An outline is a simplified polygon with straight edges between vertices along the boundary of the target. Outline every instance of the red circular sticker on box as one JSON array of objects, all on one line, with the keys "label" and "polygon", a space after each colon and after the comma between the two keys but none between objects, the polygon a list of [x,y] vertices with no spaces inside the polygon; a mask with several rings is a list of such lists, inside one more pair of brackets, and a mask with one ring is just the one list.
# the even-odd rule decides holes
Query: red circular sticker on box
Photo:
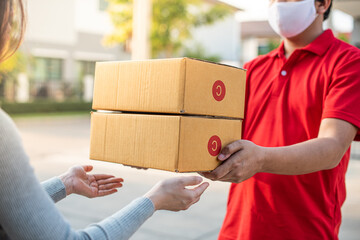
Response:
[{"label": "red circular sticker on box", "polygon": [[217,101],[222,101],[224,99],[226,91],[225,85],[221,80],[217,80],[213,85],[212,91],[214,99]]},{"label": "red circular sticker on box", "polygon": [[221,141],[219,137],[215,135],[211,137],[208,142],[208,151],[211,156],[216,156],[220,153],[221,149]]}]

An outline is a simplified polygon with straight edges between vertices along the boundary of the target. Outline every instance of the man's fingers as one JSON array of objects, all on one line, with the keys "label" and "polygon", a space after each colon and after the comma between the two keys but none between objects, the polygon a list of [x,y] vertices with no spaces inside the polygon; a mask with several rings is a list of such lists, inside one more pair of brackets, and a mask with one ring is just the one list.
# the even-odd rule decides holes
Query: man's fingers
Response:
[{"label": "man's fingers", "polygon": [[241,166],[243,159],[242,161],[242,156],[243,152],[239,151],[234,154],[228,159],[211,172],[202,172],[203,176],[214,181],[222,179],[221,180],[232,171],[235,169],[238,171],[239,171],[242,169],[238,167]]},{"label": "man's fingers", "polygon": [[204,177],[209,179],[213,176],[212,173],[213,172],[203,172],[200,174],[199,172],[200,175]]},{"label": "man's fingers", "polygon": [[218,179],[218,181],[227,182],[237,183],[233,181],[235,172],[231,170],[229,173],[222,177],[223,178]]},{"label": "man's fingers", "polygon": [[106,178],[108,179],[97,180],[98,185],[103,185],[113,183],[120,183],[124,181],[122,178]]},{"label": "man's fingers", "polygon": [[108,190],[122,187],[123,186],[122,183],[108,183],[110,184],[99,185],[99,190]]},{"label": "man's fingers", "polygon": [[214,170],[206,175],[206,177],[212,180],[217,180],[223,177],[228,174],[231,170],[231,164],[232,166],[230,159],[219,166]]},{"label": "man's fingers", "polygon": [[215,170],[211,172],[211,179],[213,180],[217,180],[225,176],[230,171],[229,164],[230,163],[226,162],[225,163],[216,168]]},{"label": "man's fingers", "polygon": [[218,155],[218,159],[221,161],[225,161],[227,159],[234,153],[242,149],[242,140],[238,140],[229,144],[222,149],[220,154]]}]

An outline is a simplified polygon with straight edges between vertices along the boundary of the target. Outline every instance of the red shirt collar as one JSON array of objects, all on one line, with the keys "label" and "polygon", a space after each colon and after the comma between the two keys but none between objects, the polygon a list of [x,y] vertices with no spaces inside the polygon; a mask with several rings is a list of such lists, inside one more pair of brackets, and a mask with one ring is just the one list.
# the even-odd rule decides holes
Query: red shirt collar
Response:
[{"label": "red shirt collar", "polygon": [[[320,56],[324,54],[336,38],[334,36],[331,30],[327,29],[319,36],[312,42],[303,48],[299,49],[300,50],[311,52],[315,54]],[[285,55],[284,46],[284,41],[282,41],[279,47],[268,54],[272,57],[279,56],[277,57],[282,57]]]}]

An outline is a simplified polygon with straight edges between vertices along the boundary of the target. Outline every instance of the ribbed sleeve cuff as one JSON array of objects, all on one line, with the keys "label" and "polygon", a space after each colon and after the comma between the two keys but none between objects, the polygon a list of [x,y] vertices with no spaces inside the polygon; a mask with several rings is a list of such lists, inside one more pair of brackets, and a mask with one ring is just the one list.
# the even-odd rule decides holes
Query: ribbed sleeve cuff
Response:
[{"label": "ribbed sleeve cuff", "polygon": [[90,225],[86,232],[94,239],[103,239],[105,234],[106,239],[129,239],[134,233],[148,218],[152,216],[155,210],[154,206],[151,200],[145,197],[141,197],[133,201],[128,205],[121,210],[110,217],[97,224]]},{"label": "ribbed sleeve cuff", "polygon": [[42,181],[42,185],[45,190],[55,203],[65,198],[66,196],[66,191],[65,186],[61,180],[57,177],[54,177],[50,179],[43,182]]}]

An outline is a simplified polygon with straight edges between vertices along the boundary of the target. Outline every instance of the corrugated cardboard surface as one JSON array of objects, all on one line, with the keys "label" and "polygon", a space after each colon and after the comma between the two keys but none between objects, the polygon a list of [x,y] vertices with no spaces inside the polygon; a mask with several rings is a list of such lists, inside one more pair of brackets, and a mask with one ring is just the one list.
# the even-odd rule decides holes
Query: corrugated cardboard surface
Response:
[{"label": "corrugated cardboard surface", "polygon": [[[184,108],[187,113],[205,115],[230,117],[235,118],[244,118],[244,104],[246,71],[237,68],[191,59],[186,59],[186,76],[185,91]],[[221,101],[215,100],[212,92],[214,84],[218,81],[223,82],[225,88],[220,88],[214,93],[226,93]]]},{"label": "corrugated cardboard surface", "polygon": [[[100,110],[110,110],[165,113],[182,113],[198,115],[221,116],[235,118],[243,118],[244,106],[245,84],[245,70],[232,67],[186,58],[172,59],[137,61],[113,62],[101,62],[96,64],[95,83],[94,88],[93,109]],[[225,93],[224,97],[220,100],[214,97],[214,87],[216,90],[215,94]],[[223,85],[223,88],[215,84],[220,81]]]},{"label": "corrugated cardboard surface", "polygon": [[207,118],[181,117],[180,141],[178,171],[181,172],[204,171],[209,171],[214,169],[221,163],[217,160],[217,156],[211,156],[209,152],[208,146],[210,138],[217,135],[221,141],[221,145],[218,146],[220,151],[222,147],[236,140],[241,139],[241,132],[242,124],[241,120],[211,119]]},{"label": "corrugated cardboard surface", "polygon": [[100,160],[119,163],[134,166],[182,172],[205,171],[212,170],[218,166],[219,162],[215,156],[210,155],[208,147],[210,139],[214,136],[218,136],[223,146],[233,141],[241,138],[241,120],[212,119],[199,117],[176,116],[141,114],[92,113],[91,122],[91,131],[90,158],[96,160]]},{"label": "corrugated cardboard surface", "polygon": [[176,116],[172,116],[166,117],[149,115],[114,114],[92,113],[91,120],[90,158],[90,159],[108,161],[127,165],[168,170],[174,170],[177,162],[179,131],[179,121],[180,117]]},{"label": "corrugated cardboard surface", "polygon": [[100,62],[96,63],[93,103],[93,109],[100,110],[145,111],[143,112],[163,112],[176,113],[183,108],[183,104],[182,100],[184,93],[184,82],[183,84],[185,63],[184,59],[172,59],[168,60],[134,61],[110,62]]}]

